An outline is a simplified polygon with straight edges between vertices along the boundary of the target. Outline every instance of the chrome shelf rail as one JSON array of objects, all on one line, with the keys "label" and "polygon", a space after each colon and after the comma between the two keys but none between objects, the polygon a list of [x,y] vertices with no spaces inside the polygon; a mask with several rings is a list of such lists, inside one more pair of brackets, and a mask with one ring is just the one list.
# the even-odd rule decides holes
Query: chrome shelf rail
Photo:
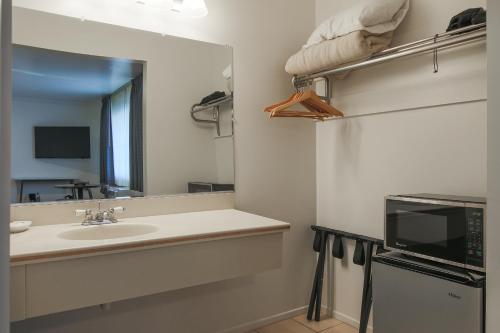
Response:
[{"label": "chrome shelf rail", "polygon": [[[233,98],[232,94],[215,100],[205,104],[197,104],[193,105],[190,111],[191,118],[196,122],[205,123],[215,124],[217,129],[218,136],[220,136],[220,119],[219,114],[220,110],[220,106],[226,103],[233,102]],[[196,117],[195,114],[201,112],[211,109],[215,109],[215,116],[213,120],[209,119],[201,119]]]},{"label": "chrome shelf rail", "polygon": [[327,78],[330,76],[387,62],[397,59],[432,52],[436,50],[448,49],[448,48],[461,46],[476,42],[485,41],[487,36],[486,23],[466,27],[452,31],[443,33],[417,41],[391,48],[374,55],[368,60],[345,66],[319,72],[308,75],[296,76],[293,79],[293,83],[296,88],[300,88],[308,85],[314,80],[320,78]]}]

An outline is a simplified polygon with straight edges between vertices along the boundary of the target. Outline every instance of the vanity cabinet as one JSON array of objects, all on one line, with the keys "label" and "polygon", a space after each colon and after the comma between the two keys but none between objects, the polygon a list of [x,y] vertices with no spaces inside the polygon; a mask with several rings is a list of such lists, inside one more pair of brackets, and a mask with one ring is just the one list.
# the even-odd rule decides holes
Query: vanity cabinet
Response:
[{"label": "vanity cabinet", "polygon": [[[17,276],[12,282],[14,307],[13,320],[18,320],[144,296],[250,275],[280,267],[282,259],[283,233],[260,234],[236,238],[198,242],[119,253],[30,264],[20,267],[14,267],[13,273]],[[23,284],[24,274],[26,279],[26,290]]]},{"label": "vanity cabinet", "polygon": [[20,266],[15,266],[11,267],[10,276],[10,315],[11,321],[15,321],[24,320],[26,317],[26,268],[25,264]]}]

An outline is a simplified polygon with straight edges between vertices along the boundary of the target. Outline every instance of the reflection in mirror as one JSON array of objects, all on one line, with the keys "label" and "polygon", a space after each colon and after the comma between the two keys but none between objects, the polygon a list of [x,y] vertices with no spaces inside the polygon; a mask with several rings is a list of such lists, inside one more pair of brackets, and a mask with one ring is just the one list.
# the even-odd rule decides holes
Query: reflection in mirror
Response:
[{"label": "reflection in mirror", "polygon": [[[234,190],[233,144],[232,63],[232,50],[228,47],[174,38],[165,38],[165,43],[189,42],[192,53],[198,47],[204,61],[191,54],[174,56],[175,62],[165,58],[169,70],[159,74],[170,78],[177,84],[164,87],[148,82],[148,60],[115,58],[66,52],[21,45],[14,45],[13,64],[12,163],[12,203],[97,199]],[[150,106],[147,93],[152,91],[167,96],[168,104]]]}]

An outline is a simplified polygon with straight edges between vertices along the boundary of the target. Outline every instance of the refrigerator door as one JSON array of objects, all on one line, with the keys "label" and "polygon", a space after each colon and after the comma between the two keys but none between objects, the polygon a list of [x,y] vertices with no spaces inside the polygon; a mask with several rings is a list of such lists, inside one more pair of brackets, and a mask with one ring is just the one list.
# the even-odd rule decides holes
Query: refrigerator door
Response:
[{"label": "refrigerator door", "polygon": [[374,333],[483,333],[483,288],[471,286],[421,272],[376,261],[373,264],[373,307]]}]

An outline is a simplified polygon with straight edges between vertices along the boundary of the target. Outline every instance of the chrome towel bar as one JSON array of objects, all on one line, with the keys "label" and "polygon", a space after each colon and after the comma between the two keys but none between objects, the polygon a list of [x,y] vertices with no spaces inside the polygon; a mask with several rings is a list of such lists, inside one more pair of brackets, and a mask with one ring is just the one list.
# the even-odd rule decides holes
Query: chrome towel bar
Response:
[{"label": "chrome towel bar", "polygon": [[[202,104],[196,104],[192,106],[190,113],[192,119],[197,122],[204,123],[210,123],[216,125],[217,131],[218,136],[220,136],[220,119],[219,114],[220,110],[220,106],[226,103],[233,102],[233,98],[232,94],[227,96],[214,100],[208,103]],[[215,116],[213,120],[196,118],[195,114],[211,109],[215,109]]]}]

